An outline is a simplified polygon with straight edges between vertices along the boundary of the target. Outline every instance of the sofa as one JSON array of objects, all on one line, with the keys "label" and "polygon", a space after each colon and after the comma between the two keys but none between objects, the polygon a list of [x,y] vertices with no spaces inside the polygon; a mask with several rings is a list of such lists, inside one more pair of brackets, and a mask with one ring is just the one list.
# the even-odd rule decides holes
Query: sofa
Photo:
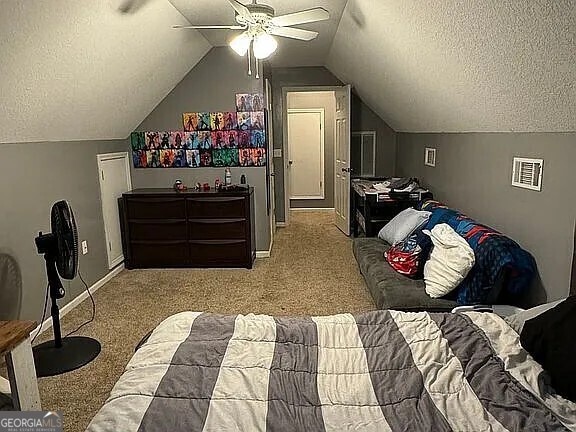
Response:
[{"label": "sofa", "polygon": [[515,242],[497,231],[473,220],[467,216],[436,201],[428,200],[418,204],[417,209],[430,211],[432,215],[424,228],[430,230],[438,223],[447,223],[468,242],[476,256],[476,263],[464,281],[451,293],[443,298],[432,298],[426,293],[424,280],[414,280],[398,273],[387,263],[383,253],[392,246],[378,238],[356,238],[353,242],[353,252],[365,281],[377,307],[381,309],[391,309],[407,311],[447,312],[460,305],[473,304],[503,304],[518,305],[521,297],[528,288],[536,272],[536,266],[533,257]]}]

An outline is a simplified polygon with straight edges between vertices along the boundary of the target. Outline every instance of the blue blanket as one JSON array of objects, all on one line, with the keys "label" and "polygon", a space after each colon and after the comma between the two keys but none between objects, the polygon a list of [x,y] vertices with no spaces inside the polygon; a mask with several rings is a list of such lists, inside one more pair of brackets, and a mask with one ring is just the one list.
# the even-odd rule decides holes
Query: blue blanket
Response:
[{"label": "blue blanket", "polygon": [[456,290],[457,302],[461,304],[477,304],[486,302],[502,271],[507,271],[507,282],[504,288],[509,295],[516,296],[527,290],[536,272],[536,264],[534,258],[514,241],[490,227],[478,223],[467,216],[436,201],[430,200],[421,204],[421,209],[433,212],[425,228],[429,230],[438,224],[445,223],[450,226],[469,243],[475,254],[476,263],[464,280]]}]

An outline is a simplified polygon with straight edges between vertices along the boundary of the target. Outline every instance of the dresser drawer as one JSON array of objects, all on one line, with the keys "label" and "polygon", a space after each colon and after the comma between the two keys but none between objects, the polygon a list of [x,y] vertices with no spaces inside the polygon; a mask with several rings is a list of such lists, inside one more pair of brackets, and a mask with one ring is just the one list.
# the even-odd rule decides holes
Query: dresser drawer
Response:
[{"label": "dresser drawer", "polygon": [[239,218],[234,219],[189,219],[189,236],[190,240],[210,240],[208,239],[219,240],[236,239],[238,240],[246,238],[247,223],[245,219]]},{"label": "dresser drawer", "polygon": [[139,220],[131,220],[129,223],[129,227],[131,239],[136,241],[141,240],[185,240],[187,237],[187,225],[185,219],[172,219],[161,220],[141,219]]},{"label": "dresser drawer", "polygon": [[246,201],[244,197],[200,197],[196,198],[187,198],[188,216],[191,219],[214,218],[240,218],[245,217],[246,213],[245,202]]},{"label": "dresser drawer", "polygon": [[160,242],[146,241],[135,241],[131,243],[131,253],[130,268],[151,268],[174,267],[185,267],[189,265],[189,251],[188,242],[175,240],[173,241],[164,241]]},{"label": "dresser drawer", "polygon": [[149,197],[145,198],[130,198],[126,200],[127,211],[128,219],[185,219],[186,215],[185,200],[182,198],[174,198]]},{"label": "dresser drawer", "polygon": [[251,261],[246,241],[242,240],[196,240],[190,242],[190,259],[192,267],[251,267]]}]

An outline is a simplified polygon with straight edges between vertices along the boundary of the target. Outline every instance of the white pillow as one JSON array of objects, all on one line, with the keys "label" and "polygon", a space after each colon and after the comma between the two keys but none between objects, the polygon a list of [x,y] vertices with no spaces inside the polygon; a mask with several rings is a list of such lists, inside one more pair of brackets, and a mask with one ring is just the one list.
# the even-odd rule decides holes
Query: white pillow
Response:
[{"label": "white pillow", "polygon": [[429,259],[425,264],[424,271],[425,290],[428,295],[433,298],[439,298],[444,296],[456,288],[466,276],[475,263],[475,259],[474,252],[464,238],[459,235],[447,224],[438,224],[430,231],[422,231],[431,237],[433,246]]},{"label": "white pillow", "polygon": [[407,208],[399,213],[382,228],[378,234],[379,238],[393,245],[397,244],[405,239],[415,231],[423,226],[428,220],[430,218],[431,212],[425,211],[419,211],[412,208]]}]

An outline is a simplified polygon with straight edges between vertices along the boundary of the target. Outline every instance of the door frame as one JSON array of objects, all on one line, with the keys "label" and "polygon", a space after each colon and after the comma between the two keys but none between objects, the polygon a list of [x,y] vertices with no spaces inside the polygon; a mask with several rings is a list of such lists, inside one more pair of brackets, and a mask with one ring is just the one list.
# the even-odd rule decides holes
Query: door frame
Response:
[{"label": "door frame", "polygon": [[109,243],[109,233],[104,214],[103,203],[104,198],[102,194],[103,190],[102,177],[102,164],[109,160],[120,159],[124,158],[128,190],[132,190],[131,168],[129,152],[116,152],[114,153],[97,154],[97,160],[100,200],[100,205],[102,213],[102,217],[105,236],[107,260],[109,268],[110,269],[114,268],[124,260],[123,253],[119,258],[112,260],[110,256]]},{"label": "door frame", "polygon": [[277,222],[276,224],[275,185],[275,173],[274,158],[273,154],[274,150],[274,128],[273,95],[273,90],[271,81],[267,78],[265,80],[264,89],[267,112],[267,122],[266,126],[267,132],[268,169],[268,187],[267,189],[269,205],[269,219],[270,239],[268,251],[270,254],[273,246]]},{"label": "door frame", "polygon": [[290,218],[290,205],[289,192],[288,188],[290,183],[288,165],[288,129],[287,125],[288,111],[287,105],[288,93],[303,92],[334,92],[342,88],[342,86],[333,85],[335,86],[282,86],[282,149],[283,175],[284,209],[284,222],[283,226],[288,226]]},{"label": "door frame", "polygon": [[[304,196],[296,198],[291,198],[291,183],[287,184],[287,190],[289,193],[288,205],[291,199],[304,200],[310,199],[317,200],[321,200],[325,199],[325,159],[324,155],[325,149],[325,108],[295,108],[293,109],[287,109],[287,120],[289,119],[289,115],[295,113],[309,113],[320,114],[320,159],[321,195],[317,196]],[[290,143],[288,140],[288,151],[287,156],[289,162],[291,159],[291,154]],[[288,170],[288,177],[290,181],[291,172]],[[289,165],[289,170],[292,168]]]}]

